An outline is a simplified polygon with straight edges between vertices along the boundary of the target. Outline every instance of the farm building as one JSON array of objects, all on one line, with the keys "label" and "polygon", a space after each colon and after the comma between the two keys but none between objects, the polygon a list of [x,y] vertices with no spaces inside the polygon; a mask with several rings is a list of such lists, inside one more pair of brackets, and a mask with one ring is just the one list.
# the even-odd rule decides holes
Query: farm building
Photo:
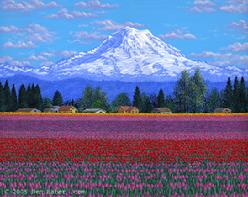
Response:
[{"label": "farm building", "polygon": [[61,107],[58,106],[52,106],[54,107],[46,108],[45,107],[44,112],[49,113],[58,113],[59,112],[59,108]]},{"label": "farm building", "polygon": [[157,113],[166,114],[170,114],[173,112],[168,108],[154,108],[152,111],[152,113]]},{"label": "farm building", "polygon": [[139,113],[139,109],[135,107],[129,106],[120,106],[118,109],[118,113]]},{"label": "farm building", "polygon": [[41,112],[41,111],[35,108],[20,108],[15,112],[24,112],[37,113]]},{"label": "farm building", "polygon": [[216,108],[214,111],[214,113],[231,113],[232,112],[231,109],[227,108]]},{"label": "farm building", "polygon": [[73,106],[61,106],[59,109],[59,113],[76,113],[78,110]]},{"label": "farm building", "polygon": [[90,108],[83,110],[83,113],[106,113],[106,111],[100,108]]}]

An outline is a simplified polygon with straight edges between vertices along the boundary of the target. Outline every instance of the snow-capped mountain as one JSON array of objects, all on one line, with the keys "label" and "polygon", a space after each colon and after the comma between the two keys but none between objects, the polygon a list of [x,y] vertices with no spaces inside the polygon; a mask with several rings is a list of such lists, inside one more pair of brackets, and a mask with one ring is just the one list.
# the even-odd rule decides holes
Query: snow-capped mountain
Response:
[{"label": "snow-capped mountain", "polygon": [[153,36],[149,30],[139,30],[127,27],[110,36],[97,48],[91,51],[84,53],[80,53],[69,58],[58,62],[50,66],[46,66],[34,71],[37,74],[46,79],[55,79],[81,78],[97,80],[108,80],[131,81],[175,81],[183,70],[187,70],[192,74],[196,68],[200,68],[201,71],[205,79],[214,81],[219,80],[226,80],[228,76],[239,76],[244,75],[244,71],[235,67],[226,67],[225,69],[202,62],[198,61],[192,61],[181,54],[179,50],[167,44],[157,37]]}]

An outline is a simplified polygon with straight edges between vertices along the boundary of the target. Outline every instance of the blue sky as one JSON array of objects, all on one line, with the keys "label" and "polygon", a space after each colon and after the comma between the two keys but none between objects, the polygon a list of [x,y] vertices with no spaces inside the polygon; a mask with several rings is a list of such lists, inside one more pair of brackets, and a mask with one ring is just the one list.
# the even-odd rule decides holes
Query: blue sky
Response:
[{"label": "blue sky", "polygon": [[36,0],[27,0],[23,1],[13,0],[1,0],[0,4],[0,63],[7,62],[14,65],[40,66],[45,65],[49,65],[59,60],[70,56],[78,52],[90,50],[97,46],[110,34],[126,26],[130,26],[140,29],[148,29],[155,35],[177,48],[188,57],[192,59],[206,61],[214,65],[223,66],[237,66],[243,68],[248,68],[248,44],[247,40],[248,26],[248,0],[163,0],[124,0],[120,1],[114,0],[72,0],[68,1]]}]

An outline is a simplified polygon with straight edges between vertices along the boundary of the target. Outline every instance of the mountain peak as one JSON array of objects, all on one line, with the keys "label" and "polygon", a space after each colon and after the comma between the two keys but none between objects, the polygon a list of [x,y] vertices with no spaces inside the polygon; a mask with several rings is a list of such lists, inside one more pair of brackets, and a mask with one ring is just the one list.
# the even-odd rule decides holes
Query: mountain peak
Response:
[{"label": "mountain peak", "polygon": [[[240,76],[245,72],[238,68],[234,69],[222,68],[202,62],[192,61],[181,54],[179,50],[166,43],[159,38],[155,36],[148,30],[139,30],[128,26],[124,28],[108,37],[100,46],[91,51],[84,53],[80,53],[69,58],[60,61],[55,64],[45,68],[39,68],[41,70],[33,69],[33,74],[40,74],[43,78],[52,79],[62,79],[79,78],[111,81],[115,80],[132,82],[131,81],[141,82],[142,81],[152,82],[159,81],[176,81],[183,70],[188,70],[191,74],[199,67],[203,75],[206,79],[214,81],[217,79],[220,81],[226,80],[228,76],[232,77],[234,75]],[[5,73],[9,71],[6,69]]]}]

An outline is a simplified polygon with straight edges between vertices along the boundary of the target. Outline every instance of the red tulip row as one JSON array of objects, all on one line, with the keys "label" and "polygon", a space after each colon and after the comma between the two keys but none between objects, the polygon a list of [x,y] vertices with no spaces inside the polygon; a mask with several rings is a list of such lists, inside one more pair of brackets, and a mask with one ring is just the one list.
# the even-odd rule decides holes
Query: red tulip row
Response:
[{"label": "red tulip row", "polygon": [[45,138],[0,138],[0,162],[11,161],[57,161],[61,162],[68,161],[79,162],[83,161],[94,162],[120,162],[124,163],[128,162],[135,163],[160,163],[158,162],[172,163],[181,161],[186,162],[191,162],[208,160],[218,162],[234,162],[239,161],[248,162],[248,141],[240,139],[226,139],[204,140],[190,139],[184,140],[132,139],[75,139],[63,138],[59,139]]}]

